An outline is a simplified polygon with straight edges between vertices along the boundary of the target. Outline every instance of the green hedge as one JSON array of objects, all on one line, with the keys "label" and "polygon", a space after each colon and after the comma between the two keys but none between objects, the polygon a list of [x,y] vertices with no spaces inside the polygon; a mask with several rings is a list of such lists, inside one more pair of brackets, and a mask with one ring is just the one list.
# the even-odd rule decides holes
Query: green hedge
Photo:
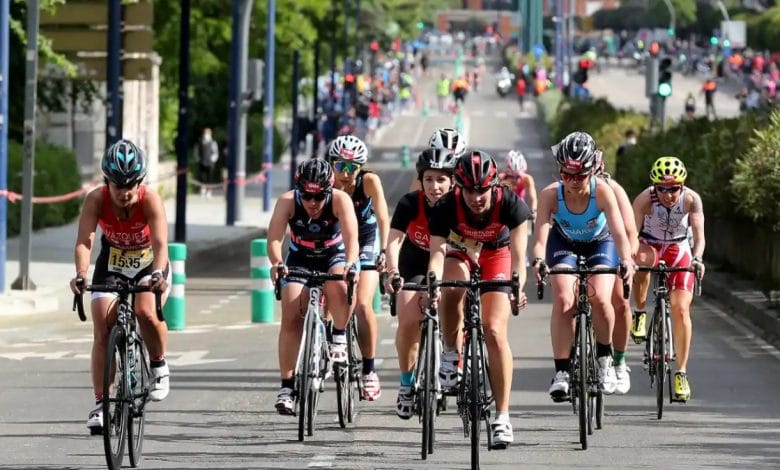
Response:
[{"label": "green hedge", "polygon": [[[58,146],[47,144],[39,141],[36,145],[35,158],[34,196],[52,196],[65,194],[81,188],[81,183],[75,153],[68,149]],[[33,205],[33,229],[37,229],[69,223],[78,216],[82,200],[81,197],[58,203],[37,204]],[[9,165],[8,170],[8,186],[11,191],[22,194],[23,145],[9,139],[8,146]],[[14,236],[19,234],[21,222],[21,201],[8,204],[8,216],[7,227],[9,236]]]}]

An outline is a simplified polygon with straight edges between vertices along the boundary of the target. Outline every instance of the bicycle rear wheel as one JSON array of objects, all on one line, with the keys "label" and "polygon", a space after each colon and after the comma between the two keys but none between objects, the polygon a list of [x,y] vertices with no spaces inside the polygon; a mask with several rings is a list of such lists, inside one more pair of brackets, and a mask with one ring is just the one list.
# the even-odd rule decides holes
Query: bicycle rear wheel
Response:
[{"label": "bicycle rear wheel", "polygon": [[576,338],[579,358],[577,362],[578,366],[578,381],[577,385],[578,401],[579,427],[580,440],[583,450],[587,449],[588,421],[589,416],[588,371],[587,329],[587,316],[582,313],[578,315],[577,334]]},{"label": "bicycle rear wheel", "polygon": [[481,364],[479,356],[479,339],[477,327],[473,327],[469,330],[468,343],[468,361],[470,365],[469,376],[469,409],[471,448],[471,469],[479,469],[479,454],[480,436],[482,420],[482,402],[480,396],[480,374]]},{"label": "bicycle rear wheel", "polygon": [[147,401],[151,385],[151,377],[149,360],[146,348],[141,339],[137,337],[133,345],[134,351],[134,366],[130,369],[132,401],[132,405],[129,410],[130,419],[128,421],[129,451],[130,462],[132,467],[138,467],[142,459],[142,454],[143,438],[145,426],[145,405]]},{"label": "bicycle rear wheel", "polygon": [[335,369],[334,374],[336,385],[338,420],[341,428],[345,428],[347,423],[351,422],[350,412],[351,404],[351,386],[349,377],[350,371],[349,372],[350,365],[345,366],[336,366]]},{"label": "bicycle rear wheel", "polygon": [[666,359],[666,329],[665,327],[667,314],[664,302],[659,302],[658,304],[654,322],[652,326],[655,330],[654,339],[654,352],[656,393],[657,419],[661,420],[663,415],[664,399],[664,381],[666,377],[668,367]]},{"label": "bicycle rear wheel", "polygon": [[127,439],[129,399],[128,371],[126,367],[126,352],[125,332],[121,326],[115,324],[110,333],[104,369],[103,390],[103,433],[104,447],[107,465],[110,470],[121,468]]}]

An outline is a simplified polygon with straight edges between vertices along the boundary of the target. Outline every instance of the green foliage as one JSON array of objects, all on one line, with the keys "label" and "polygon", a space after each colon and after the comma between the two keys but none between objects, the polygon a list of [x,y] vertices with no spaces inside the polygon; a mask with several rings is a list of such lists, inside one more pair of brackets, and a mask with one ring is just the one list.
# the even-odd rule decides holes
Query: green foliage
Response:
[{"label": "green foliage", "polygon": [[560,90],[553,89],[545,92],[537,98],[537,108],[539,116],[546,125],[548,129],[555,124],[556,117],[560,111],[560,107],[565,105],[564,97]]},{"label": "green foliage", "polygon": [[[34,196],[51,196],[65,194],[73,191],[81,186],[75,153],[63,147],[51,145],[39,141],[36,146],[35,159]],[[37,229],[69,223],[78,215],[81,203],[81,197],[63,202],[44,204],[36,204],[33,208],[33,229]],[[17,142],[8,141],[8,184],[9,190],[22,194],[23,146]],[[8,204],[8,236],[14,236],[19,234],[21,221],[21,201]]]},{"label": "green foliage", "polygon": [[558,141],[570,133],[576,131],[584,131],[593,135],[603,126],[616,120],[622,113],[615,108],[605,99],[601,98],[589,102],[575,101],[569,101],[564,105],[559,108],[559,112],[550,129],[552,140]]},{"label": "green foliage", "polygon": [[646,115],[633,112],[621,112],[614,121],[608,122],[594,132],[593,136],[599,147],[603,152],[603,157],[607,172],[615,174],[617,167],[616,155],[619,147],[625,140],[625,132],[632,128],[638,134],[642,133],[647,127],[647,121],[648,119]]},{"label": "green foliage", "polygon": [[780,112],[776,111],[770,116],[770,123],[767,128],[755,131],[755,136],[751,139],[749,149],[737,160],[731,184],[733,193],[738,196],[734,200],[739,211],[755,221],[768,223],[772,226],[774,231],[780,231],[780,205],[778,201],[780,197]]},{"label": "green foliage", "polygon": [[[676,25],[683,27],[695,22],[697,18],[697,0],[671,0],[672,6],[675,12]],[[649,13],[656,21],[655,25],[664,27],[670,23],[670,14],[667,6],[664,0],[656,0],[650,7]]]}]

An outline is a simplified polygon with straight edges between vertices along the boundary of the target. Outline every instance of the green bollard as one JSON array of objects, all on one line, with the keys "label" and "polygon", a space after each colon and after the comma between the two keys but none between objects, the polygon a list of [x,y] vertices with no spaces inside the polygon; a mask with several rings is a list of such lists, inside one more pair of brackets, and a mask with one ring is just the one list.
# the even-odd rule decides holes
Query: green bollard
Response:
[{"label": "green bollard", "polygon": [[407,168],[409,167],[410,159],[410,150],[408,145],[403,145],[402,150],[402,159],[401,164],[402,168]]},{"label": "green bollard", "polygon": [[373,309],[375,313],[381,312],[380,311],[382,307],[382,299],[380,290],[378,285],[373,298]]},{"label": "green bollard", "polygon": [[254,323],[269,323],[273,321],[274,317],[274,287],[271,281],[270,272],[270,262],[267,255],[267,239],[256,239],[251,242],[250,254],[251,256],[251,275],[252,281],[251,304],[251,321]]},{"label": "green bollard", "polygon": [[185,264],[187,253],[187,248],[185,244],[181,243],[169,243],[168,247],[172,273],[172,284],[170,294],[163,308],[163,315],[169,330],[183,330],[185,326],[186,309],[185,294],[186,275],[185,272]]}]

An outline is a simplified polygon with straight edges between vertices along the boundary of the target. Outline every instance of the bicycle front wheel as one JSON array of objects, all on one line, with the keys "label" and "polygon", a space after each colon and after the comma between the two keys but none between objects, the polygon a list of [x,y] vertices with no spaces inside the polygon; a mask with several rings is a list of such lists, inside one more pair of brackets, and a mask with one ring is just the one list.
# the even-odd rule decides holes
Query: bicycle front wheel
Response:
[{"label": "bicycle front wheel", "polygon": [[146,348],[139,336],[133,344],[134,352],[134,363],[130,369],[130,377],[132,400],[129,410],[128,430],[130,463],[132,467],[139,467],[142,457],[142,449],[145,424],[145,406],[151,386],[151,377],[149,360]]},{"label": "bicycle front wheel", "polygon": [[313,364],[313,356],[314,320],[312,313],[307,313],[304,325],[304,333],[305,337],[304,342],[303,353],[300,359],[301,363],[297,365],[296,394],[298,409],[298,440],[303,442],[306,431],[307,408],[309,405],[309,393],[311,386],[311,375]]},{"label": "bicycle front wheel", "polygon": [[110,470],[121,468],[125,450],[128,427],[129,391],[128,378],[129,374],[126,368],[126,352],[125,332],[121,326],[116,325],[111,329],[104,368],[103,391],[103,429],[104,447],[107,465]]},{"label": "bicycle front wheel", "polygon": [[661,420],[663,415],[664,399],[664,382],[666,378],[668,366],[666,359],[667,350],[666,349],[666,318],[667,314],[665,306],[665,302],[658,302],[657,309],[652,327],[655,329],[654,340],[654,352],[656,393],[657,419]]},{"label": "bicycle front wheel", "polygon": [[587,449],[587,442],[589,415],[590,412],[588,386],[588,362],[587,335],[588,331],[587,326],[587,316],[583,314],[579,314],[577,327],[578,333],[577,337],[578,345],[577,344],[579,358],[577,362],[578,366],[577,374],[578,378],[577,388],[578,398],[579,426],[580,441],[583,450]]},{"label": "bicycle front wheel", "polygon": [[480,435],[482,420],[482,403],[480,397],[480,370],[481,362],[479,356],[479,338],[477,328],[471,328],[469,332],[468,342],[468,351],[469,357],[468,361],[470,365],[469,376],[469,409],[471,448],[471,469],[479,469],[479,455]]},{"label": "bicycle front wheel", "polygon": [[417,361],[422,361],[422,371],[419,383],[423,386],[419,394],[421,406],[420,414],[423,426],[422,439],[421,456],[423,460],[427,459],[427,455],[433,453],[434,443],[434,426],[436,402],[436,379],[433,371],[435,370],[435,361],[433,329],[431,322],[428,319],[424,324],[420,348],[421,354]]}]

